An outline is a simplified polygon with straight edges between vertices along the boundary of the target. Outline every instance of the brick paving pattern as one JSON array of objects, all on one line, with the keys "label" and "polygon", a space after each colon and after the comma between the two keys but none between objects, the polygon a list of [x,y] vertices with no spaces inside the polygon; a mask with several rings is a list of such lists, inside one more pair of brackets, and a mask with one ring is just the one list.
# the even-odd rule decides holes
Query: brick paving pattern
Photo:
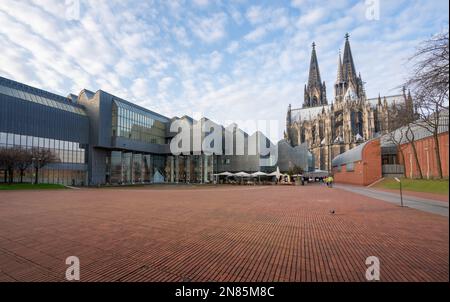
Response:
[{"label": "brick paving pattern", "polygon": [[[334,188],[330,189],[318,184],[303,187],[283,186],[253,187],[225,186],[214,188],[187,189],[168,187],[164,189],[90,189],[55,191],[0,192],[0,281],[65,281],[66,257],[74,255],[81,259],[81,281],[365,281],[366,257],[378,256],[381,264],[381,281],[449,281],[449,238],[447,218],[395,205]],[[335,209],[336,214],[331,214],[330,209]]]}]

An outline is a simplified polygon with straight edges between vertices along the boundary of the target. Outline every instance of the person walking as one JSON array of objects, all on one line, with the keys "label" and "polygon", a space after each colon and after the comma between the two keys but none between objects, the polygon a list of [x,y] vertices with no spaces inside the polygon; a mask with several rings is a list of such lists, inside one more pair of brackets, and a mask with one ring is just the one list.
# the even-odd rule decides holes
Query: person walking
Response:
[{"label": "person walking", "polygon": [[333,182],[334,180],[332,176],[330,174],[329,179],[329,187],[332,188],[333,186]]}]

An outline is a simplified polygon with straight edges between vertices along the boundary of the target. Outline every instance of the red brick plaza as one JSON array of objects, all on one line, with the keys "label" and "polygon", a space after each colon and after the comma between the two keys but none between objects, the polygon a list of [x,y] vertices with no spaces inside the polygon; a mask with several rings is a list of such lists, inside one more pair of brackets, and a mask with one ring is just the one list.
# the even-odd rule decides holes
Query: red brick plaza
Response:
[{"label": "red brick plaza", "polygon": [[305,187],[281,186],[254,187],[232,186],[192,188],[182,187],[65,190],[57,191],[0,192],[0,281],[64,281],[67,256],[78,256],[81,263],[81,281],[365,281],[366,257],[377,256],[380,260],[380,281],[449,281],[449,247],[448,218],[398,206],[338,189],[329,189],[320,185],[310,185]]}]

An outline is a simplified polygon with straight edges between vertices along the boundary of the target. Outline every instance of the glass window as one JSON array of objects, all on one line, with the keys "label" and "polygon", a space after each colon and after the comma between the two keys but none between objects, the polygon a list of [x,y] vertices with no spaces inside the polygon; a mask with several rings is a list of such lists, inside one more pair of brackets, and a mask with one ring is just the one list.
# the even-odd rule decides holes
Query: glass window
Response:
[{"label": "glass window", "polygon": [[7,134],[2,132],[0,132],[0,144],[2,145],[6,145],[7,141]]},{"label": "glass window", "polygon": [[13,97],[20,98],[20,96],[17,89],[11,89],[12,95]]},{"label": "glass window", "polygon": [[6,88],[7,88],[7,87],[0,85],[0,93],[2,94],[9,95],[9,94]]},{"label": "glass window", "polygon": [[29,94],[30,98],[30,101],[37,103],[38,102],[36,96],[33,94]]},{"label": "glass window", "polygon": [[27,99],[23,91],[19,90],[17,90],[17,92],[19,96],[19,98],[20,98],[24,100],[26,100]]},{"label": "glass window", "polygon": [[9,145],[13,145],[14,141],[14,134],[8,133],[7,138],[7,144]]},{"label": "glass window", "polygon": [[20,142],[21,146],[22,146],[26,147],[27,143],[27,136],[23,135],[21,135],[21,144]]}]

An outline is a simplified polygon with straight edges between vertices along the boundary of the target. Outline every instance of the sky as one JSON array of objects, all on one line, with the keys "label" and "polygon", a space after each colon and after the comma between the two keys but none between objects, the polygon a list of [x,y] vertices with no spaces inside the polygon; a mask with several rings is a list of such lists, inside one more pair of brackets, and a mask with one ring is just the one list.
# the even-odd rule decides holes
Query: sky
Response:
[{"label": "sky", "polygon": [[188,115],[195,117],[204,116],[225,125],[234,122],[246,124],[252,131],[249,121],[268,120],[278,121],[278,129],[270,129],[267,134],[273,141],[282,138],[288,104],[296,108],[302,105],[304,85],[307,81],[312,41],[315,42],[322,80],[326,82],[328,102],[332,102],[339,50],[343,50],[344,36],[348,31],[357,72],[361,73],[368,97],[397,94],[411,69],[407,61],[422,41],[448,27],[449,6],[446,0],[417,1],[407,0],[343,0],[325,1],[291,0],[254,1],[246,0],[173,0],[157,1],[89,0],[0,0],[0,75],[24,83],[62,95],[77,94],[84,88],[94,91],[103,90],[169,117]]}]

